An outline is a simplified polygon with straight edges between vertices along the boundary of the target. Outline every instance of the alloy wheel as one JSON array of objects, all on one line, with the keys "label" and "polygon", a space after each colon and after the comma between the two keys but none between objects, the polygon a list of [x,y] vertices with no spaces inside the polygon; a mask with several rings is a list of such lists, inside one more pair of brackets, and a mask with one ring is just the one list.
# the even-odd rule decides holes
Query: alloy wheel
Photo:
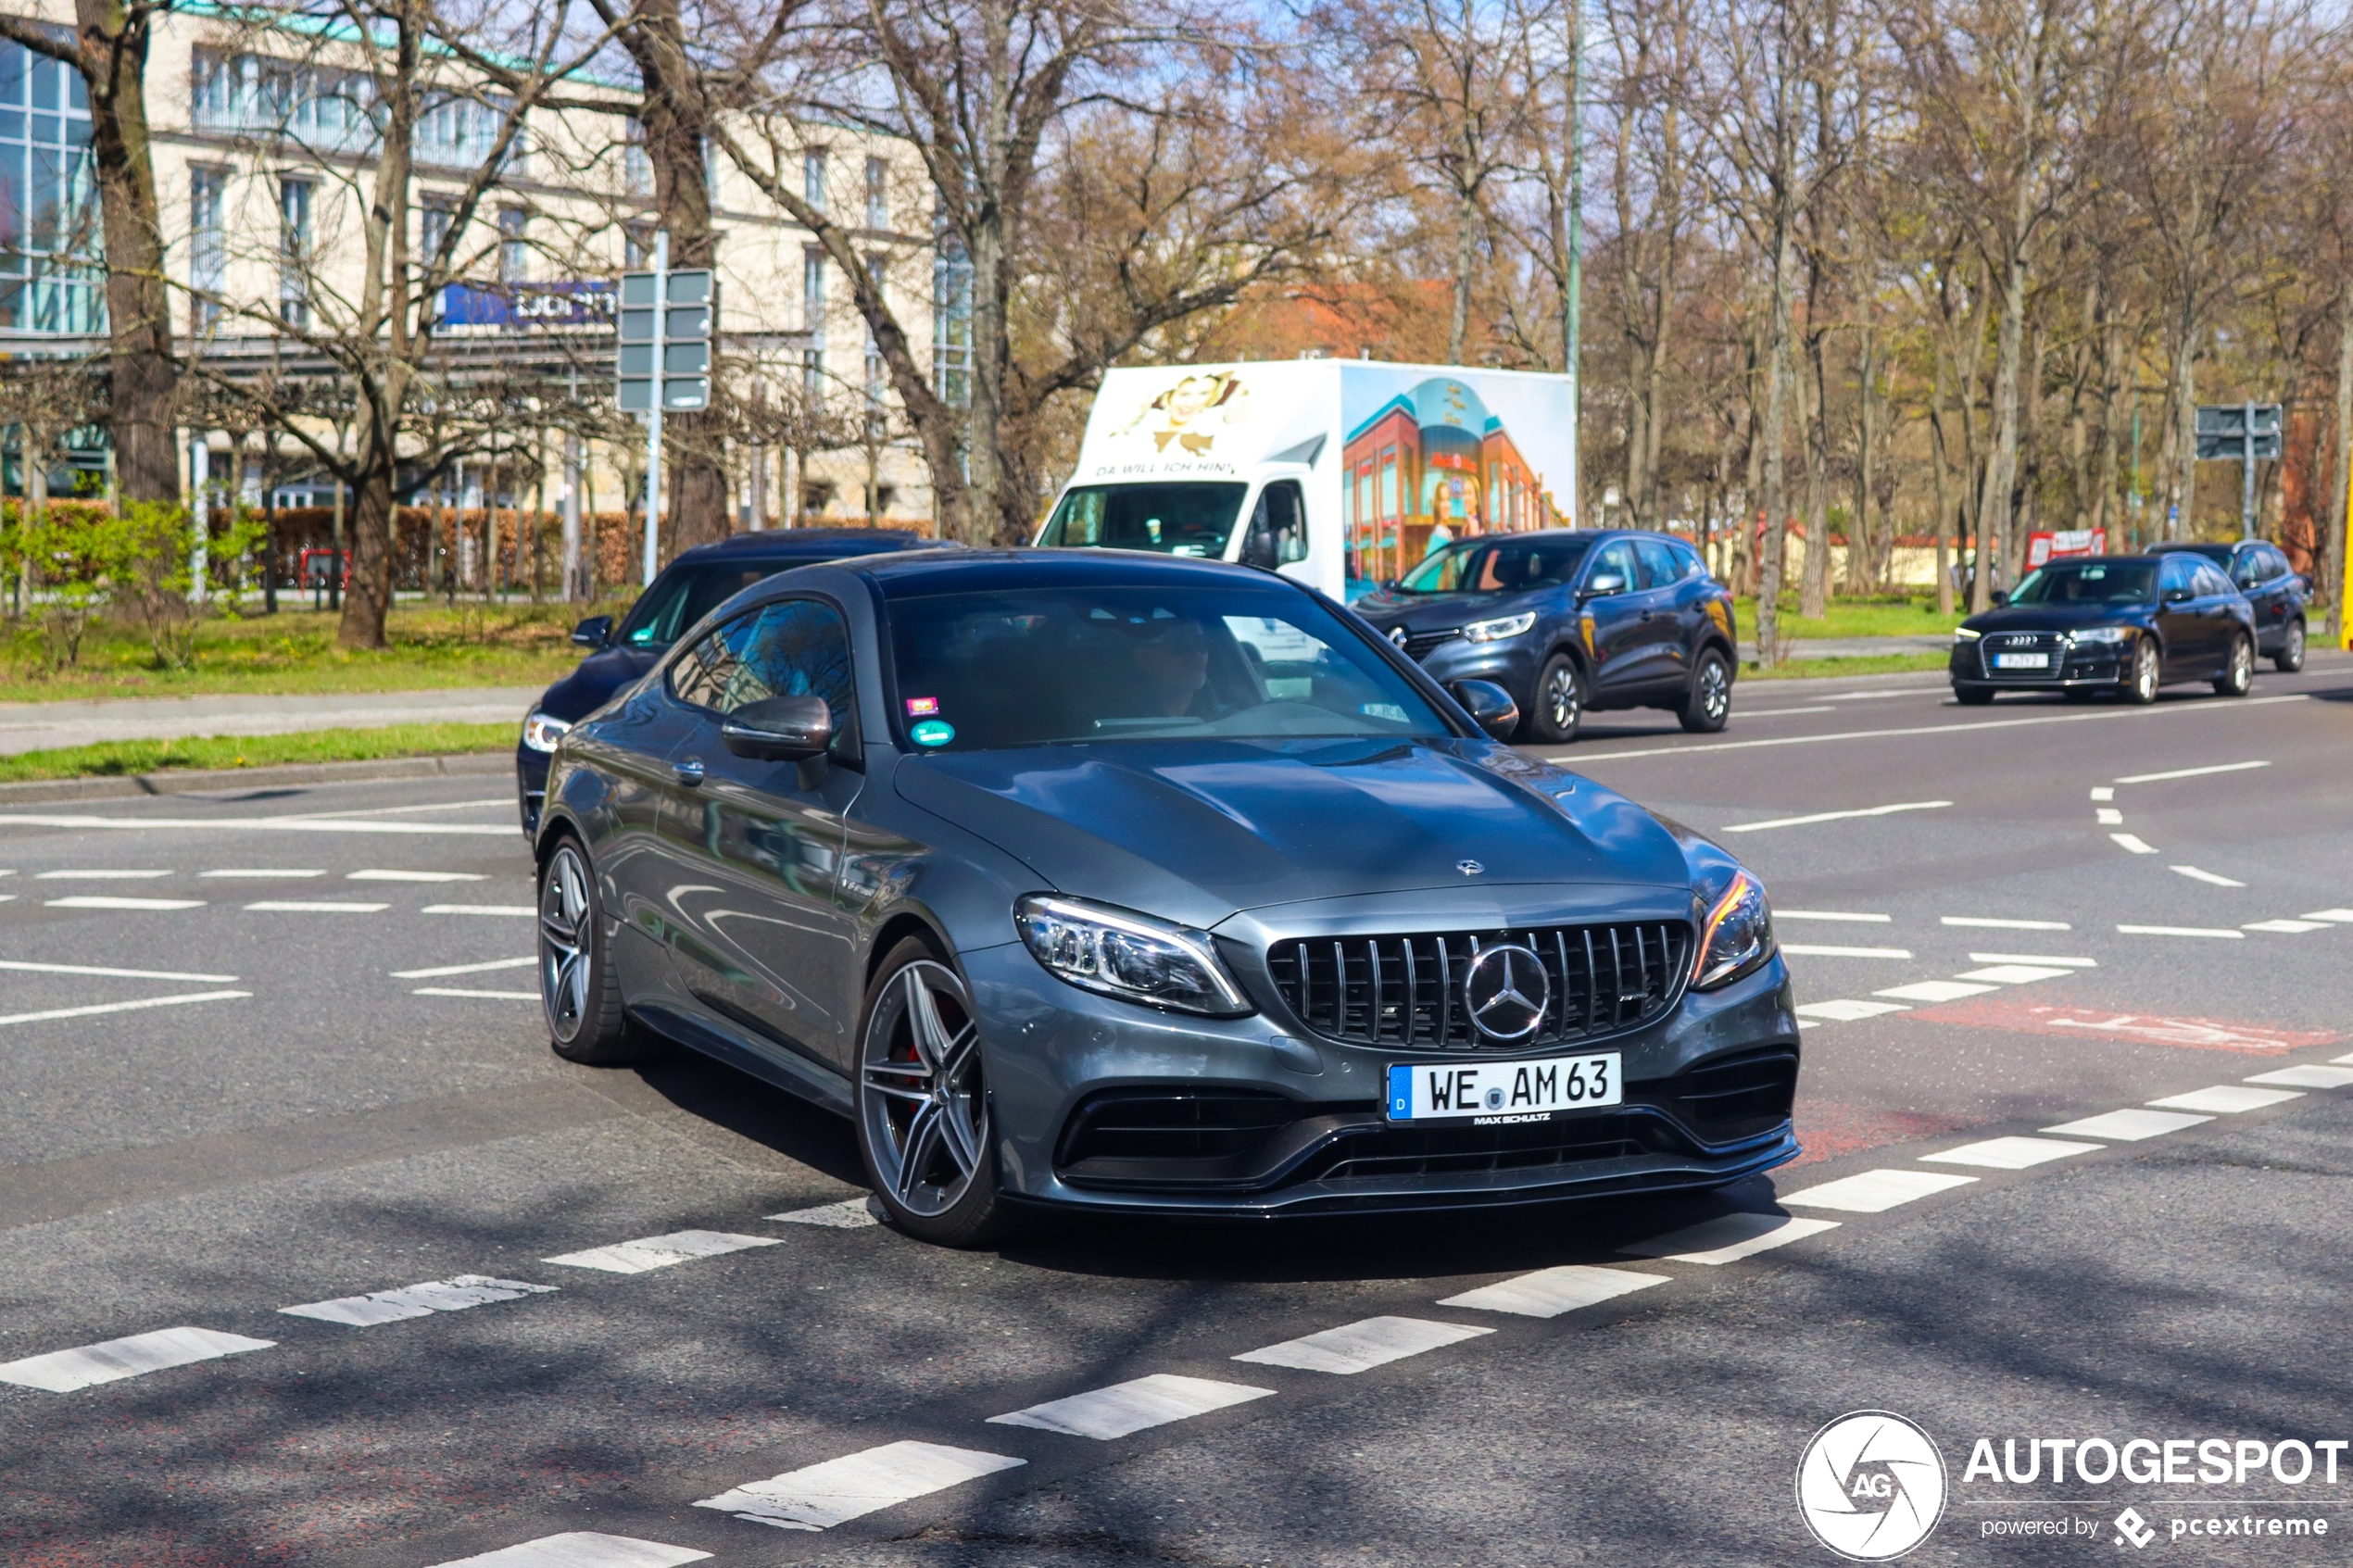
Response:
[{"label": "alloy wheel", "polygon": [[543,1003],[551,1031],[559,1040],[568,1043],[579,1036],[587,1006],[593,932],[589,928],[588,871],[578,850],[568,842],[557,849],[543,880],[539,909],[540,977]]},{"label": "alloy wheel", "polygon": [[925,1218],[944,1214],[965,1196],[983,1162],[988,1136],[988,1115],[975,1022],[966,992],[952,970],[928,959],[906,964],[877,1000],[862,1042],[861,1113],[877,1175],[900,1208]]},{"label": "alloy wheel", "polygon": [[2226,676],[2227,689],[2233,694],[2244,693],[2250,688],[2252,680],[2253,650],[2251,640],[2242,636],[2233,640]]},{"label": "alloy wheel", "polygon": [[1575,728],[1579,720],[1582,698],[1575,668],[1565,659],[1555,664],[1547,678],[1542,696],[1546,715],[1556,733],[1567,733]]},{"label": "alloy wheel", "polygon": [[2148,640],[2144,639],[2136,645],[2133,678],[2133,695],[2138,701],[2145,704],[2155,701],[2158,685],[2158,660],[2156,648]]},{"label": "alloy wheel", "polygon": [[1699,701],[1702,711],[1711,722],[1720,721],[1728,716],[1730,698],[1730,681],[1727,668],[1719,659],[1709,659],[1703,661],[1700,673]]},{"label": "alloy wheel", "polygon": [[2281,650],[2275,660],[2278,670],[2291,673],[2300,671],[2304,666],[2307,648],[2307,631],[2301,621],[2291,622],[2284,638]]}]

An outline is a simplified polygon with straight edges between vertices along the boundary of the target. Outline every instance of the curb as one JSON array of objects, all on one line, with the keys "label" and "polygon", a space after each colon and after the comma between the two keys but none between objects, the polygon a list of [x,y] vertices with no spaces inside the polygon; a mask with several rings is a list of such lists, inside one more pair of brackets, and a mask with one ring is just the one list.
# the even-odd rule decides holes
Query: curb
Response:
[{"label": "curb", "polygon": [[99,799],[156,797],[216,790],[276,785],[408,780],[438,777],[512,776],[511,754],[502,751],[330,763],[295,764],[220,770],[174,770],[150,774],[66,779],[0,784],[0,805]]}]

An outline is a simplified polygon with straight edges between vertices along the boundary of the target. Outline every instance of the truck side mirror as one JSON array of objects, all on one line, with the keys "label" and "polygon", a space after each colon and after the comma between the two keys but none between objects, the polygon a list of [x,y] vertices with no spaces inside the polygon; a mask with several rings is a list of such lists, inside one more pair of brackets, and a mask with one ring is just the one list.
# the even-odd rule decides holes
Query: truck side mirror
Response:
[{"label": "truck side mirror", "polygon": [[1247,533],[1241,556],[1241,563],[1263,571],[1275,571],[1280,563],[1279,534],[1275,529],[1254,526]]}]

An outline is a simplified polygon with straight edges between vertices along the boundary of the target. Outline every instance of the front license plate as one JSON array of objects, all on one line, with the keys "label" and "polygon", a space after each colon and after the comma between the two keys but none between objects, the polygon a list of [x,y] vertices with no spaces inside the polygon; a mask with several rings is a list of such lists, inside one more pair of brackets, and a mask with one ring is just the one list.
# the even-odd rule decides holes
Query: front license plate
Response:
[{"label": "front license plate", "polygon": [[1622,1099],[1618,1052],[1508,1062],[1392,1064],[1389,1070],[1388,1117],[1392,1121],[1471,1119],[1482,1124],[1542,1120],[1557,1111],[1619,1105]]},{"label": "front license plate", "polygon": [[2048,669],[2050,664],[2050,656],[2045,652],[2019,652],[2015,653],[1998,653],[1994,656],[1994,667],[2001,669]]}]

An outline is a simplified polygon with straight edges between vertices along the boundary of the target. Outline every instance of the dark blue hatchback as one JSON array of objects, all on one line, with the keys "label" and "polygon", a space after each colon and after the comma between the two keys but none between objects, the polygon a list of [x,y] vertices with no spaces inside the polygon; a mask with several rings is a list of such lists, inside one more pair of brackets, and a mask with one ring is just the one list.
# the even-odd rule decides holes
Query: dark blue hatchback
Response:
[{"label": "dark blue hatchback", "polygon": [[551,755],[563,734],[649,671],[680,634],[734,595],[779,571],[847,558],[935,546],[935,542],[903,531],[804,528],[749,533],[682,552],[660,573],[616,627],[610,616],[590,617],[576,627],[572,640],[592,651],[573,671],[548,686],[525,721],[515,755],[522,831],[535,835]]}]

